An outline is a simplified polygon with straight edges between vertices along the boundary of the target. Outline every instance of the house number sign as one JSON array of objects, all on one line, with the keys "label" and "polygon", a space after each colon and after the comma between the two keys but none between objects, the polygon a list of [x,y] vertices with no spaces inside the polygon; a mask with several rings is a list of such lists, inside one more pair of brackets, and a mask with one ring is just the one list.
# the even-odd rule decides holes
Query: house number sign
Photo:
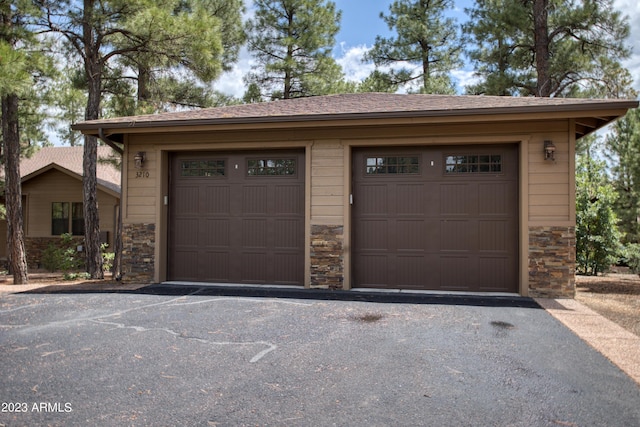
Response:
[{"label": "house number sign", "polygon": [[149,178],[150,176],[150,172],[145,170],[139,170],[137,171],[136,172],[136,178]]}]

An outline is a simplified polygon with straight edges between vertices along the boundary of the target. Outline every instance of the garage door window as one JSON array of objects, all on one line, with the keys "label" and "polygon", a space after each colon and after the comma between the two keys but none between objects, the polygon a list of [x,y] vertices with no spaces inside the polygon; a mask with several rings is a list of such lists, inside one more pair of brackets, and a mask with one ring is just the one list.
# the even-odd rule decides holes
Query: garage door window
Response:
[{"label": "garage door window", "polygon": [[292,176],[296,174],[296,159],[272,158],[270,159],[249,159],[247,162],[247,176]]},{"label": "garage door window", "polygon": [[366,157],[366,175],[391,174],[419,174],[419,156],[386,156],[384,157]]},{"label": "garage door window", "polygon": [[449,155],[445,157],[445,173],[450,174],[488,173],[502,173],[502,155]]},{"label": "garage door window", "polygon": [[181,176],[186,177],[221,177],[225,176],[225,160],[186,160],[181,162]]}]

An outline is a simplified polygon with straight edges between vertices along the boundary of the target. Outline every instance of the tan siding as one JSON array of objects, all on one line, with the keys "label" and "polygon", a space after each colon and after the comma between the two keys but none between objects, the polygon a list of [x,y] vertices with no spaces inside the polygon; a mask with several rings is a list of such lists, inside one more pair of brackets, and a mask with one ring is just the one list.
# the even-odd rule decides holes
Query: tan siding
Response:
[{"label": "tan siding", "polygon": [[553,210],[551,206],[547,205],[530,206],[529,213],[531,218],[536,218],[536,221],[555,220],[566,221],[569,215],[569,206],[565,204],[561,206],[553,206]]},{"label": "tan siding", "polygon": [[[156,189],[159,184],[157,168],[158,154],[153,146],[147,146],[136,144],[130,144],[125,147],[127,147],[126,165],[127,171],[127,192],[126,190],[127,207],[124,219],[125,222],[155,222],[157,201],[156,198]],[[141,169],[135,169],[134,157],[138,151],[145,152],[145,161]]]},{"label": "tan siding", "polygon": [[[51,237],[51,206],[53,202],[83,203],[82,181],[59,171],[52,170],[29,180],[23,184],[23,192],[28,198],[27,224],[28,223],[27,237]],[[111,242],[113,238],[115,217],[115,207],[118,203],[118,199],[102,191],[98,191],[98,198],[100,225],[100,230],[109,232]]]},{"label": "tan siding", "polygon": [[561,195],[564,197],[566,197],[568,187],[568,183],[562,184],[555,183],[551,184],[533,184],[529,186],[529,195]]},{"label": "tan siding", "polygon": [[311,220],[312,224],[339,225],[344,225],[344,190],[343,177],[344,173],[343,156],[344,151],[340,141],[331,140],[327,141],[318,141],[312,146],[311,159],[312,168],[311,175]]},{"label": "tan siding", "polygon": [[[570,181],[570,164],[569,160],[570,150],[569,144],[568,121],[564,121],[565,132],[545,128],[533,134],[528,149],[528,156],[529,160],[528,167],[529,174],[528,179],[529,185],[528,189],[529,221],[570,221],[570,198],[572,193],[569,185]],[[555,161],[544,160],[544,140],[551,140],[556,148]]]},{"label": "tan siding", "polygon": [[325,186],[317,186],[313,188],[314,197],[325,196],[342,196],[344,191],[344,185],[327,185]]}]

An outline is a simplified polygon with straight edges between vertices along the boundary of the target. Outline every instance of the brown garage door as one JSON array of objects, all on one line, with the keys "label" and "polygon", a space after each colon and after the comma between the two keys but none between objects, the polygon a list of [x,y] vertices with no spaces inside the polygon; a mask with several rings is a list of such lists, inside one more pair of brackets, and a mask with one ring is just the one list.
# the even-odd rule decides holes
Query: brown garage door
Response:
[{"label": "brown garage door", "polygon": [[518,150],[516,145],[475,145],[459,147],[366,148],[353,151],[353,280],[356,287],[505,292],[517,292],[518,252]]},{"label": "brown garage door", "polygon": [[270,151],[222,153],[212,152],[174,154],[171,158],[168,279],[173,280],[205,281],[234,283],[303,285],[304,272],[304,153],[299,151]]}]

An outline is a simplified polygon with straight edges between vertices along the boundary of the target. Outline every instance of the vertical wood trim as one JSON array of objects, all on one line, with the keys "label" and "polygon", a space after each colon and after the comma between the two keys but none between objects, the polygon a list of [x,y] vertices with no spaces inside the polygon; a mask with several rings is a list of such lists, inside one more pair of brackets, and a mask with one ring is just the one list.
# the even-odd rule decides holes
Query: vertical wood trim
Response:
[{"label": "vertical wood trim", "polygon": [[343,144],[343,201],[344,211],[343,222],[343,290],[351,290],[351,220],[352,216],[350,201],[350,196],[352,192],[352,148],[350,144]]},{"label": "vertical wood trim", "polygon": [[575,119],[570,119],[568,132],[569,136],[569,220],[575,227],[576,217],[576,152],[575,123]]},{"label": "vertical wood trim", "polygon": [[122,155],[121,176],[121,192],[120,196],[121,212],[122,220],[123,224],[127,222],[128,218],[128,185],[129,187],[128,169],[127,164],[128,166],[130,147],[129,140],[130,138],[128,134],[124,138],[124,150]]},{"label": "vertical wood trim", "polygon": [[169,230],[168,223],[168,205],[164,205],[164,197],[169,195],[169,176],[170,172],[169,155],[168,151],[159,150],[155,153],[158,159],[156,169],[156,174],[159,185],[156,186],[156,220],[157,224],[155,232],[157,245],[155,247],[155,264],[154,281],[159,282],[166,281],[167,277],[168,261],[168,234]]},{"label": "vertical wood trim", "polygon": [[312,181],[312,155],[314,142],[310,141],[305,144],[305,209],[305,223],[304,228],[305,232],[304,253],[304,287],[308,289],[311,287],[311,207]]},{"label": "vertical wood trim", "polygon": [[519,187],[519,204],[520,214],[519,237],[520,246],[519,257],[519,268],[520,274],[519,293],[523,296],[528,296],[529,292],[529,276],[528,272],[529,246],[529,175],[529,148],[530,138],[520,140]]}]

